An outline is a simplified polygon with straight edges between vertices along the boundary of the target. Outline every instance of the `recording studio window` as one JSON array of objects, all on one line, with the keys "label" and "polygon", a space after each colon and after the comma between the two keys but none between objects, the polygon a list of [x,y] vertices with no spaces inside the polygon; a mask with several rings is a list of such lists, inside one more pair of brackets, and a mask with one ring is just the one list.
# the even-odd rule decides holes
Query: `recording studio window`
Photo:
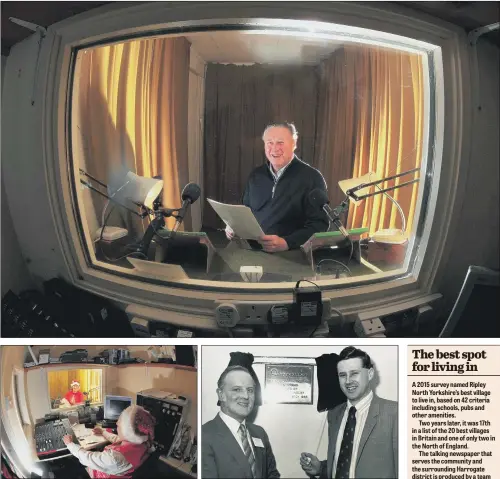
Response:
[{"label": "recording studio window", "polygon": [[103,400],[102,383],[103,385],[103,371],[100,369],[88,369],[81,368],[77,369],[60,369],[48,371],[47,375],[48,389],[51,409],[64,409],[82,406],[88,401],[91,405],[96,404],[102,404]]},{"label": "recording studio window", "polygon": [[215,287],[250,288],[257,282],[277,286],[304,278],[334,287],[389,280],[413,273],[428,211],[431,188],[437,189],[429,172],[434,169],[436,97],[442,94],[442,85],[434,79],[441,68],[439,47],[400,36],[330,24],[296,21],[284,26],[275,21],[265,26],[234,26],[230,28],[193,28],[191,32],[158,34],[79,47],[73,57],[70,125],[72,162],[79,224],[89,265],[115,273],[165,284],[179,282]]}]

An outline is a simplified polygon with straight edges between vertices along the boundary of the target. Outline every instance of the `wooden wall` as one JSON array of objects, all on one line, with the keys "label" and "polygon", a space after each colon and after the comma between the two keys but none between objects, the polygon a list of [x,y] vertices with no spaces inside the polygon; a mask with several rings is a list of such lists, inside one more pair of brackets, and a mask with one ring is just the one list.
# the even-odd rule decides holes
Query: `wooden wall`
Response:
[{"label": "wooden wall", "polygon": [[79,368],[77,369],[72,369],[52,371],[50,370],[47,371],[49,391],[49,397],[53,400],[57,398],[63,398],[70,389],[70,385],[73,380],[80,382],[80,391],[84,393],[96,387],[100,389],[91,391],[89,395],[90,402],[102,402],[102,372],[98,369],[91,369]]}]

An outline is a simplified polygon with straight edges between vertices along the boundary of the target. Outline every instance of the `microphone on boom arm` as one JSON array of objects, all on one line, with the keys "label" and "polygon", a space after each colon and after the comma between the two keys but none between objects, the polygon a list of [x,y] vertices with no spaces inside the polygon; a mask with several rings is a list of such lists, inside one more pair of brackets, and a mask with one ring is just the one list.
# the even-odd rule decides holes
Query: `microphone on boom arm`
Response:
[{"label": "microphone on boom arm", "polygon": [[181,207],[178,211],[176,217],[176,221],[174,226],[172,230],[172,234],[176,232],[180,226],[185,216],[190,205],[194,203],[199,199],[201,192],[200,186],[195,183],[188,183],[184,188],[181,195],[181,198],[183,202]]},{"label": "microphone on boom arm", "polygon": [[179,228],[183,220],[190,205],[197,201],[201,193],[201,187],[195,183],[188,183],[183,190],[181,196],[183,202],[181,208],[176,209],[158,208],[155,211],[155,217],[151,222],[147,230],[137,248],[136,252],[141,254],[147,257],[149,246],[153,237],[165,224],[164,218],[172,216],[176,218],[175,224],[168,238],[163,238],[167,240],[173,237]]},{"label": "microphone on boom arm", "polygon": [[327,216],[331,224],[334,224],[341,233],[345,238],[349,239],[349,235],[347,231],[340,220],[339,214],[336,208],[332,210],[329,204],[330,202],[326,193],[324,190],[317,188],[310,192],[309,197],[310,202],[314,205],[323,210]]}]

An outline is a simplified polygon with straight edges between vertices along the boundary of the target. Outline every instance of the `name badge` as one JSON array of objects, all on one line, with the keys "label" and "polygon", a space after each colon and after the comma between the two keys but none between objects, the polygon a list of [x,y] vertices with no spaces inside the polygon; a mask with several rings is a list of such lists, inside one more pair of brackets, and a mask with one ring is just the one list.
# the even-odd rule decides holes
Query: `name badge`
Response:
[{"label": "name badge", "polygon": [[260,447],[264,448],[264,446],[263,441],[259,438],[252,438],[252,440],[254,444],[256,447]]}]

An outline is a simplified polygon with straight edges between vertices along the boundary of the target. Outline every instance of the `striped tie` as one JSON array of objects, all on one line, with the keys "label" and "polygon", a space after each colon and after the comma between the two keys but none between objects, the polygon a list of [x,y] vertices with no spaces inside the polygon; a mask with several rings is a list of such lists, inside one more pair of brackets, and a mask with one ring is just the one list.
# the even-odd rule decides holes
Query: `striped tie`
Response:
[{"label": "striped tie", "polygon": [[352,452],[353,448],[354,435],[356,424],[356,409],[353,405],[349,410],[349,413],[344,430],[340,453],[338,457],[336,470],[335,479],[349,479]]},{"label": "striped tie", "polygon": [[249,463],[251,470],[253,479],[257,478],[257,469],[255,459],[250,445],[248,440],[246,428],[243,424],[240,424],[238,431],[240,438],[242,442],[243,448],[244,453]]}]

